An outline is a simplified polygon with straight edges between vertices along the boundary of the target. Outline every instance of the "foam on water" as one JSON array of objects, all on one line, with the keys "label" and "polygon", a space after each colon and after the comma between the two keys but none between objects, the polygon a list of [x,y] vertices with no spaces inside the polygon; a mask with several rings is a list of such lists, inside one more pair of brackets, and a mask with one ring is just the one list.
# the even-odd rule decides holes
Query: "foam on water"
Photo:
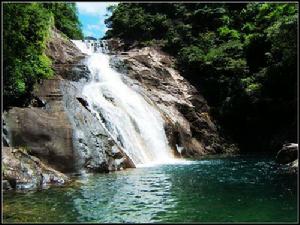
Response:
[{"label": "foam on water", "polygon": [[72,41],[80,50],[82,52],[88,55],[91,55],[93,52],[92,48],[89,47],[86,43],[81,40],[72,40]]},{"label": "foam on water", "polygon": [[183,159],[177,158],[173,158],[167,161],[156,161],[148,163],[137,164],[136,167],[138,168],[151,167],[163,165],[189,165],[199,163],[196,161],[187,160]]}]

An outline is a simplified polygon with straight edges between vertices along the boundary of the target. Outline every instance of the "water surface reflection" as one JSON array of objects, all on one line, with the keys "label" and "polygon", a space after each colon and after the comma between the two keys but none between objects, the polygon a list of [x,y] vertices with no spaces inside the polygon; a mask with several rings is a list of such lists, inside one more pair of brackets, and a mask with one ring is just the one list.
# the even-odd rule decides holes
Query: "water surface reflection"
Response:
[{"label": "water surface reflection", "polygon": [[199,161],[189,164],[177,164],[131,169],[115,173],[92,175],[80,178],[75,185],[64,188],[53,188],[44,191],[24,194],[16,193],[4,193],[4,221],[43,222],[139,222],[284,222],[297,221],[297,176],[284,174],[273,161],[267,158],[255,157],[232,157],[228,158],[213,158]]}]

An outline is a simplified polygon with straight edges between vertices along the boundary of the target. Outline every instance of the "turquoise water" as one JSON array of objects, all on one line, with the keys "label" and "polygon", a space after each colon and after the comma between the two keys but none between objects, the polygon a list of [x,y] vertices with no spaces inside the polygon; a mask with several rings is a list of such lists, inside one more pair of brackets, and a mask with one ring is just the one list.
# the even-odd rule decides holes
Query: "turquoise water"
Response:
[{"label": "turquoise water", "polygon": [[3,193],[3,216],[4,222],[171,222],[297,222],[297,175],[289,175],[285,173],[269,158],[259,158],[251,156],[246,157],[225,157],[213,158],[196,161],[190,164],[164,165],[154,167],[131,169],[114,173],[93,175],[78,178],[78,180],[68,187],[56,187],[41,191],[24,193],[8,192]]}]

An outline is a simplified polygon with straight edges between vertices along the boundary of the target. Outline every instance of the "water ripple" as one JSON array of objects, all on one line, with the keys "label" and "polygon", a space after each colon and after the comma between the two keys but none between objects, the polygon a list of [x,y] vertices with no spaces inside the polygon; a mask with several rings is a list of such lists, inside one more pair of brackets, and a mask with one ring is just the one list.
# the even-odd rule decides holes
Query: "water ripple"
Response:
[{"label": "water ripple", "polygon": [[87,176],[78,181],[76,185],[64,188],[50,189],[41,192],[22,194],[14,194],[13,198],[6,193],[4,195],[4,221],[38,221],[94,222],[108,223],[116,222],[120,223],[163,222],[254,222],[261,221],[278,222],[297,221],[297,177],[278,173],[278,169],[272,160],[266,160],[261,158],[246,160],[237,157],[229,158],[205,159],[188,164],[181,164],[159,165],[151,167],[120,171],[115,173]]}]

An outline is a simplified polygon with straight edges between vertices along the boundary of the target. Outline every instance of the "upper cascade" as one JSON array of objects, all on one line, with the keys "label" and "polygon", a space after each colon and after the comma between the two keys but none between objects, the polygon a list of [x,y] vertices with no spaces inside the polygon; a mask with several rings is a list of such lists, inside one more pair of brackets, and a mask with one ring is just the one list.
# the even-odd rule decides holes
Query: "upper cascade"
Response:
[{"label": "upper cascade", "polygon": [[82,52],[87,54],[90,55],[93,53],[101,53],[108,54],[109,52],[109,50],[107,40],[72,40],[72,41]]}]

